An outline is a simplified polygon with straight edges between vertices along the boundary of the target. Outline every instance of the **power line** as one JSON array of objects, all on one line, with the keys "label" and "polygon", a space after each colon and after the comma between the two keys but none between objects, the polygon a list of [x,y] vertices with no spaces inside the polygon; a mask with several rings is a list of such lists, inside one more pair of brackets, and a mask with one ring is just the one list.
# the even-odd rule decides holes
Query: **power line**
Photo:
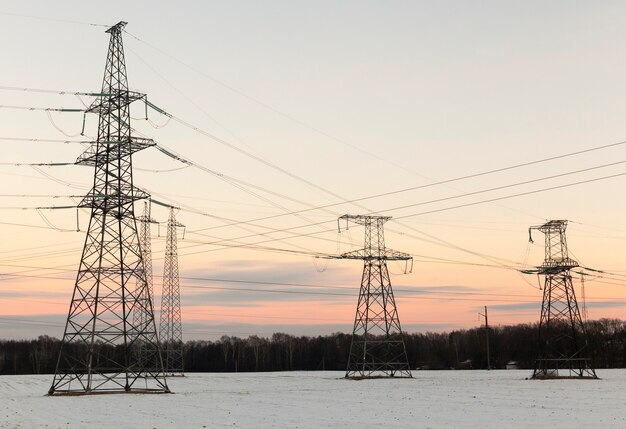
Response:
[{"label": "power line", "polygon": [[34,138],[12,137],[0,137],[0,140],[11,141],[37,142],[63,143],[66,144],[88,144],[93,143],[92,141],[80,140],[52,139]]},{"label": "power line", "polygon": [[[246,188],[252,188],[304,205],[311,207],[312,205],[304,202],[249,183],[236,179],[215,171],[183,157],[170,149],[166,148],[162,145],[156,144],[157,149],[167,156],[182,163],[195,167],[214,176],[243,191],[288,213],[292,212],[285,207]],[[247,222],[245,221],[237,221],[231,220],[229,224],[236,225]],[[201,211],[193,209],[197,212],[196,214],[206,215]],[[269,228],[263,226],[255,225],[258,227]],[[214,215],[207,215],[210,217],[217,217]],[[311,222],[309,219],[303,218],[306,221]],[[253,225],[251,222],[249,224]]]},{"label": "power line", "polygon": [[[195,210],[191,210],[192,213],[195,212],[203,215],[212,217],[219,218],[219,217]],[[310,236],[313,234],[294,234],[289,238],[295,237]],[[296,228],[301,228],[308,227],[312,225],[317,225],[322,224],[328,222],[319,222],[315,224],[309,224]],[[221,246],[224,247],[253,247],[248,245],[243,245],[239,244],[236,246]],[[261,233],[255,233],[255,234],[244,236],[243,238],[251,237],[265,234]],[[220,242],[204,243],[207,244],[218,244],[221,242],[231,241],[235,241],[231,239],[229,240],[221,240]],[[232,224],[239,224],[243,222],[226,219]],[[52,176],[46,173],[40,172],[55,181],[59,181]],[[152,200],[157,203],[165,206],[170,207],[170,205],[160,203],[156,200]],[[319,255],[319,253],[310,251],[308,254],[313,255]],[[263,242],[274,241],[278,241],[282,239],[271,239]],[[60,181],[60,182],[69,186],[69,182]],[[274,232],[283,232],[286,230],[274,230]],[[254,226],[259,227],[263,227],[255,224]],[[475,252],[471,252],[469,253],[475,254]],[[268,249],[260,249],[263,250],[270,250]],[[265,227],[264,228],[270,229],[271,228]],[[324,232],[329,232],[327,231],[321,231]],[[203,253],[201,252],[195,252],[198,253]]]},{"label": "power line", "polygon": [[[175,156],[171,156],[172,158],[177,159],[184,162],[184,161],[178,157],[167,150],[163,151],[163,152],[169,155],[173,155]],[[494,189],[493,188],[488,190],[478,191],[473,193],[463,194],[466,195],[474,195],[483,192],[487,192]],[[161,109],[158,108],[150,103],[151,107],[161,110]],[[461,196],[457,196],[455,197],[450,197],[447,199],[457,198]],[[530,183],[533,181],[528,181],[526,182],[522,182],[525,183]],[[517,186],[515,185],[510,185],[506,187],[513,186]],[[331,191],[323,190],[328,193]],[[168,114],[166,112],[162,111],[164,114]],[[500,187],[497,189],[501,189],[505,187]],[[333,195],[339,197],[333,193],[330,193]],[[441,241],[440,239],[435,238],[436,240]],[[453,246],[454,248],[458,248],[458,246]],[[418,205],[421,204],[426,204],[424,203],[418,203]],[[572,173],[564,173],[567,174],[574,174]],[[190,126],[192,125],[188,124],[186,124]],[[421,233],[423,232],[419,231],[417,231]],[[617,145],[618,144],[613,144],[613,145]],[[201,130],[197,129],[200,131],[203,131]],[[607,146],[611,146],[611,145],[607,145]],[[283,171],[287,173],[289,172]],[[540,180],[542,179],[538,179],[536,180]],[[274,202],[269,201],[272,203]],[[253,157],[255,156],[253,155],[252,155]],[[233,222],[230,223],[233,224]],[[587,170],[582,170],[585,171]],[[445,199],[440,199],[443,200]],[[278,168],[280,168],[279,166]],[[553,177],[555,177],[554,175]],[[543,180],[545,180],[544,178]],[[268,201],[267,199],[266,201]],[[347,199],[346,201],[348,201]]]},{"label": "power line", "polygon": [[[231,279],[203,277],[195,277],[181,276],[179,279],[191,281],[201,281],[215,283],[224,283],[247,284],[270,286],[285,286],[301,288],[311,288],[330,289],[354,291],[356,287],[346,286],[325,285],[306,283],[280,282],[274,282],[253,280]],[[477,292],[449,291],[436,291],[429,288],[412,287],[412,288],[401,287],[399,288],[393,288],[395,292],[418,294],[425,294],[473,296],[515,297],[530,298],[536,298],[535,295],[510,294]],[[183,287],[191,287],[193,286],[187,285]]]},{"label": "power line", "polygon": [[[172,207],[192,213],[216,219],[222,221],[232,221],[232,220],[218,216],[207,213],[199,210],[188,208],[168,205],[164,203],[154,199],[151,201],[162,206]],[[249,223],[245,224],[258,228],[263,228],[269,231],[265,232],[259,232],[253,231],[243,226],[240,222],[237,226],[242,229],[248,232],[252,233],[252,237],[261,236],[266,236],[272,233],[284,232],[282,230],[266,226]],[[309,254],[320,254],[306,247],[295,245],[295,244],[285,243],[301,249],[305,251]],[[283,242],[285,238],[273,238],[272,241],[279,241]],[[231,240],[225,239],[222,241],[235,241]]]},{"label": "power line", "polygon": [[330,195],[338,199],[346,201],[346,199],[338,195],[333,192],[322,187],[298,175],[287,170],[272,162],[268,161],[237,146],[206,131],[160,108],[146,99],[146,104],[157,112],[169,117],[184,126],[217,142],[237,152],[262,164],[283,174],[322,192]]},{"label": "power line", "polygon": [[[315,206],[290,212],[262,217],[248,220],[243,222],[255,222],[266,220],[328,208],[382,197],[438,185],[490,174],[511,169],[576,155],[619,145],[626,144],[626,141],[594,148],[591,148],[579,151],[516,165],[446,180],[430,184],[396,190],[344,201],[319,206]],[[380,210],[372,213],[377,213],[385,211],[391,211],[421,205],[429,204],[489,192],[551,179],[617,165],[626,162],[626,161],[620,161],[568,172],[515,183],[461,194],[444,198],[431,200],[384,210]],[[191,161],[185,159],[180,155],[173,156],[166,150],[161,152],[181,162],[196,164]],[[224,225],[206,228],[197,231],[202,231],[236,225],[232,223]]]},{"label": "power line", "polygon": [[[496,257],[492,257],[465,249],[461,247],[445,241],[433,236],[420,231],[413,227],[409,226],[404,227],[424,235],[428,236],[435,241],[434,243],[459,250],[461,250],[467,253],[473,254],[476,256],[482,257],[492,261],[496,258],[497,259],[501,259]],[[281,214],[282,215],[276,215],[259,218],[244,222],[253,222],[281,216],[285,216]],[[173,157],[178,157],[181,162],[190,162],[175,154]],[[219,227],[210,227],[198,231],[216,228]],[[237,223],[232,223],[225,226],[233,225],[237,225]],[[544,178],[542,179],[536,179],[539,180],[547,180]],[[564,173],[567,174],[574,174],[572,173]],[[488,192],[485,190],[481,192]],[[310,211],[308,210],[301,210],[304,211]],[[338,204],[344,204],[343,202]],[[338,205],[337,203],[332,205]],[[166,149],[165,153],[168,152]]]},{"label": "power line", "polygon": [[[147,62],[139,55],[133,50],[129,48],[130,53],[131,52],[154,73],[169,86],[180,95],[184,98],[206,116],[231,135],[237,140],[252,150],[255,150],[251,147],[240,138],[236,136],[233,132],[220,122],[214,117],[208,113],[197,103],[193,99],[189,97],[175,86],[160,73],[157,69],[153,67]],[[148,117],[148,119],[151,125],[155,128],[160,128],[170,123],[171,118],[167,117],[165,124],[161,126],[158,126],[152,122]]]},{"label": "power line", "polygon": [[544,177],[523,181],[511,184],[503,185],[465,193],[426,201],[399,206],[384,211],[386,212],[399,210],[424,205],[447,201],[460,198],[496,191],[529,184],[553,179],[595,170],[620,165],[626,163],[626,160],[619,161],[581,169]]},{"label": "power line", "polygon": [[[161,113],[172,118],[191,129],[200,133],[232,149],[260,162],[289,176],[305,183],[332,196],[342,200],[346,203],[351,201],[336,194],[286,170],[274,164],[248,152],[212,135],[209,133],[182,120],[159,108],[150,102],[146,101],[149,106]],[[503,199],[511,198],[514,196],[509,196],[505,198],[493,199],[482,202],[476,202],[479,204],[495,201]],[[431,237],[447,245],[451,244],[431,235]],[[462,249],[460,246],[452,245],[453,248]],[[423,234],[422,232],[411,227],[408,227],[414,230]],[[489,257],[488,260],[493,260],[493,257]],[[527,195],[528,193],[523,193],[519,195]],[[559,187],[555,187],[551,189],[559,189]],[[468,205],[462,205],[458,207],[464,207]],[[533,191],[532,194],[540,191]],[[410,217],[408,216],[404,216],[399,218]],[[469,205],[477,204],[475,202]],[[438,210],[443,212],[443,209]],[[451,208],[446,209],[450,210]],[[579,182],[583,183],[587,182]]]},{"label": "power line", "polygon": [[619,173],[617,174],[609,175],[591,179],[545,188],[505,196],[469,203],[433,210],[396,217],[396,219],[402,219],[417,216],[434,213],[456,209],[497,201],[523,196],[555,190],[579,185],[619,177],[626,175],[626,173]]},{"label": "power line", "polygon": [[24,92],[45,93],[63,95],[72,95],[76,96],[80,95],[85,96],[91,96],[95,97],[110,96],[111,94],[102,93],[86,92],[69,91],[48,89],[32,88],[24,87],[4,86],[0,86],[0,90]]},{"label": "power line", "polygon": [[[242,243],[232,240],[227,240],[230,242],[236,243],[231,245],[225,244],[213,244],[215,245],[228,248],[240,248],[279,253],[283,253],[299,255],[312,256],[325,256],[327,253],[320,252],[288,249],[271,247],[261,246],[246,243]],[[197,241],[187,239],[184,241],[204,245],[209,243],[205,242]]]},{"label": "power line", "polygon": [[[459,196],[449,197],[445,199],[440,199],[432,202],[436,202],[454,198],[458,198],[462,196],[473,195],[483,192],[486,192],[491,191],[497,189],[501,189],[512,186],[516,186],[519,184],[516,184],[512,185],[508,185],[503,187],[493,188],[486,190],[478,191],[461,195]],[[593,148],[585,151],[581,151],[569,154],[563,155],[561,156],[570,156],[573,154],[583,153],[587,151],[600,149],[598,148]],[[484,201],[472,203],[470,204],[480,204],[491,201],[495,201],[497,199],[493,199],[491,200]],[[542,178],[544,179],[537,179],[532,181],[522,182],[522,184],[526,183],[530,183],[539,180],[546,180],[546,178]],[[275,167],[280,169],[280,171],[287,173],[289,173],[275,165],[270,163],[272,165]],[[197,131],[202,132],[202,130],[198,129],[190,124],[186,123],[186,125],[196,128]],[[312,184],[313,185],[319,189],[329,193],[330,191],[325,190],[316,186],[316,185]],[[617,145],[623,143],[615,143],[617,144],[603,146],[608,147]],[[422,203],[418,203],[414,205],[416,205],[425,204],[429,202],[424,202]],[[516,168],[521,165],[520,163],[520,165],[512,167],[506,167],[509,168]],[[563,175],[558,175],[556,176],[551,176],[550,178],[558,177]],[[492,170],[491,172],[497,171],[501,171],[503,169],[498,169],[500,170]],[[586,169],[584,170],[580,170],[577,172],[583,171],[587,171],[591,169]],[[157,107],[151,104],[151,107],[158,109]],[[575,172],[572,172],[563,174],[564,175],[568,174],[572,174]],[[440,242],[442,242],[442,240],[441,240],[437,238],[434,238]],[[460,247],[452,245],[455,249]],[[559,157],[557,157],[553,157],[549,159],[555,159]],[[514,196],[508,196],[505,198],[511,198]],[[399,207],[401,208],[405,208],[408,206],[402,206],[404,207]],[[477,254],[478,256],[485,256],[483,255]],[[162,113],[167,114],[166,112],[162,111]],[[535,192],[540,192],[541,190],[537,191],[532,191]],[[400,191],[395,191],[391,193],[399,192]],[[527,165],[530,163],[525,163],[527,164],[523,164],[523,165]],[[484,173],[487,174],[491,174],[488,172]],[[335,196],[337,196],[333,193],[330,193]],[[475,254],[477,253],[474,252],[469,252]],[[599,167],[592,167],[595,168],[601,168]],[[452,208],[447,208],[447,210],[451,209]],[[618,163],[614,163],[613,165],[617,164]],[[263,161],[267,162],[268,161],[262,160]],[[292,176],[297,178],[297,176]],[[501,198],[499,199],[505,199],[503,198],[505,197]],[[417,231],[421,233],[423,232],[419,231]],[[345,202],[344,203],[340,203],[340,204],[344,204]],[[212,138],[215,136],[211,136]],[[232,146],[231,144],[229,147]],[[306,182],[306,179],[302,179],[305,180]],[[311,184],[309,181],[308,183]],[[389,193],[386,194],[389,195]],[[44,164],[47,165],[49,164]],[[346,202],[348,201],[347,199]],[[462,205],[465,206],[467,205]]]},{"label": "power line", "polygon": [[14,248],[9,250],[0,251],[0,255],[3,255],[7,253],[17,253],[32,250],[38,250],[44,248],[55,247],[60,246],[64,246],[68,244],[73,244],[73,242],[65,242],[63,243],[57,243],[45,245],[38,245],[34,247],[31,247],[15,249]]},{"label": "power line", "polygon": [[21,206],[0,206],[0,210],[46,210],[69,209],[74,209],[78,207],[75,205],[66,205],[64,206],[33,206],[29,207]]},{"label": "power line", "polygon": [[[40,261],[44,259],[56,259],[71,255],[75,256],[78,252],[74,246],[72,249],[59,249],[58,251],[50,250],[29,255],[17,255],[5,258],[6,257],[1,258],[0,266],[13,266],[22,268],[26,268],[25,266],[11,265],[8,264],[22,263],[30,261]],[[43,268],[33,267],[35,270],[48,269],[52,269],[56,270],[60,268],[58,267]],[[65,268],[74,266],[74,264],[63,266]],[[50,246],[41,246],[45,248]]]},{"label": "power line", "polygon": [[[163,114],[176,120],[184,125],[233,149],[264,164],[284,173],[291,177],[299,180],[315,188],[323,191],[335,197],[344,200],[341,204],[354,201],[345,199],[332,192],[318,186],[305,179],[291,173],[279,167],[248,152],[214,136],[170,114],[151,103],[147,102],[149,106]],[[443,243],[451,244],[432,236],[431,237]],[[613,146],[624,143],[617,143],[610,145],[606,145],[607,148]],[[491,199],[484,202],[497,201],[497,199]],[[452,245],[453,248],[462,249],[458,246]],[[579,151],[581,154],[592,149],[590,149],[583,151]],[[414,230],[423,234],[422,232],[413,228],[407,227]],[[553,157],[549,159],[558,159],[558,157]],[[567,156],[571,156],[573,154],[566,154]],[[513,169],[518,167],[509,167]],[[493,260],[491,257],[487,259]]]},{"label": "power line", "polygon": [[[613,163],[607,165],[592,167],[587,169],[579,170],[575,172],[563,173],[565,174],[554,176],[550,176],[549,178],[565,175],[572,174],[583,171],[587,171],[591,169],[601,168],[610,165],[614,165],[619,163]],[[469,194],[476,194],[482,192],[487,192],[496,189],[500,189],[513,186],[520,185],[518,184],[513,184],[511,185],[506,185],[502,187],[488,189],[488,190],[477,191]],[[540,179],[535,179],[531,181],[521,182],[524,183],[528,183],[540,180],[545,180],[548,178],[542,178]],[[468,252],[479,256],[484,257],[485,255],[478,254],[475,252],[470,251]],[[449,197],[448,199],[461,197],[459,196]],[[423,202],[421,203],[417,203],[416,205],[429,203],[427,202]],[[233,222],[232,220],[228,220],[231,224],[240,222]],[[484,202],[474,202],[473,204],[479,204]],[[505,198],[510,198],[513,196],[508,196]],[[537,190],[535,192],[539,192],[542,190]],[[441,241],[440,239],[435,238],[436,240]],[[454,246],[456,245],[451,245],[455,248],[459,248]],[[308,225],[302,227],[308,227]],[[425,234],[420,231],[418,232]],[[394,208],[394,210],[399,208]],[[210,244],[215,244],[214,242]],[[267,250],[266,248],[262,250]]]},{"label": "power line", "polygon": [[25,14],[5,12],[0,12],[0,15],[10,16],[24,18],[54,22],[75,24],[91,26],[104,27],[108,28],[110,25],[101,24],[85,22],[72,20],[61,19],[46,17]]},{"label": "power line", "polygon": [[0,194],[0,198],[49,198],[53,199],[68,198],[82,198],[82,196],[74,195],[66,195],[44,194]]},{"label": "power line", "polygon": [[42,162],[38,163],[34,163],[12,162],[0,162],[0,165],[5,166],[31,166],[29,167],[36,166],[66,166],[75,165],[75,163],[73,162],[53,162],[44,163]]},{"label": "power line", "polygon": [[[249,284],[263,286],[284,286],[298,288],[327,289],[352,291],[356,288],[349,286],[343,286],[307,283],[281,282],[264,281],[245,279],[236,279],[190,276],[181,276],[180,280],[217,283]],[[397,292],[411,294],[420,294],[441,295],[434,297],[411,297],[417,299],[421,298],[428,299],[454,299],[449,296],[463,296],[525,298],[541,298],[534,295],[522,294],[457,291],[433,290],[430,288],[402,286],[393,290]],[[181,288],[227,290],[240,291],[278,293],[298,294],[299,293],[306,294],[323,295],[327,293],[317,291],[313,292],[300,291],[296,290],[284,290],[256,288],[241,288],[209,286],[182,284]],[[0,276],[4,276],[47,279],[64,280],[69,280],[65,277],[37,275],[29,275],[6,273],[0,273]],[[600,297],[596,296],[589,299],[604,300],[611,300],[620,301],[624,298],[606,297]],[[340,293],[339,296],[343,295],[353,297],[353,293],[348,293],[344,294]],[[619,285],[626,286],[626,283],[609,283]],[[483,298],[476,298],[471,301],[478,301]],[[45,267],[30,267],[32,268],[45,269]],[[338,294],[336,293],[330,293],[330,296]],[[591,279],[587,281],[595,281]]]},{"label": "power line", "polygon": [[[301,125],[322,135],[354,149],[405,170],[410,171],[403,166],[393,163],[367,151],[358,146],[343,141],[327,133],[277,109],[227,84],[192,66],[133,34],[125,30],[125,32],[135,39],[140,42],[189,69],[199,74],[225,88],[292,121]],[[391,194],[440,185],[510,170],[569,157],[609,148],[626,144],[626,141],[622,141],[597,147],[594,147],[572,152],[509,166],[478,173],[471,174],[424,185],[404,189],[380,195],[376,195],[356,200],[350,200],[350,202],[354,202]],[[166,115],[166,112],[162,111],[160,112]]]},{"label": "power line", "polygon": [[67,108],[59,107],[61,108],[53,107],[47,107],[29,106],[7,105],[0,105],[0,109],[10,109],[19,110],[38,111],[55,112],[72,113],[76,113],[78,112],[83,113],[86,111],[83,109]]},{"label": "power line", "polygon": [[[432,185],[424,185],[427,186],[434,186],[434,184],[430,184]],[[400,191],[393,191],[396,192],[402,192]],[[338,203],[341,204],[345,204],[345,202],[343,203]],[[485,203],[483,202],[476,202],[479,203]],[[498,170],[493,170],[496,171],[500,171]],[[599,180],[601,179],[597,179],[595,180]],[[421,204],[425,204],[427,203],[423,203]],[[623,143],[618,143],[621,144]],[[456,198],[459,196],[455,197]],[[370,197],[373,198],[375,197]],[[485,174],[487,174],[486,172]],[[512,184],[511,186],[513,186]],[[537,192],[539,192],[538,190]],[[73,205],[72,207],[74,207]],[[308,225],[307,226],[308,228]]]},{"label": "power line", "polygon": [[[55,229],[48,226],[37,225],[29,224],[18,223],[6,222],[0,222],[0,226],[1,225],[13,226],[30,228],[45,229]],[[71,232],[75,232],[73,229]],[[69,230],[66,232],[70,232]]]},{"label": "power line", "polygon": [[403,166],[385,159],[356,145],[350,143],[337,138],[323,131],[274,108],[267,104],[253,97],[248,95],[237,89],[218,80],[204,72],[200,71],[167,53],[155,46],[126,31],[126,33],[132,37],[164,55],[223,87],[228,89],[261,106],[300,125],[339,143],[352,148],[367,155],[396,167],[412,173],[416,173],[411,170]]}]

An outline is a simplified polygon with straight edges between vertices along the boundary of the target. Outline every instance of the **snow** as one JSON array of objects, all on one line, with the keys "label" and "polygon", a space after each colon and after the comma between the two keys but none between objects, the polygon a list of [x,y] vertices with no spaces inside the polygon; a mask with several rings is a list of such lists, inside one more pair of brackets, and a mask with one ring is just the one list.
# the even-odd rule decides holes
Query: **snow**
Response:
[{"label": "snow", "polygon": [[187,374],[184,378],[170,378],[167,383],[176,394],[114,394],[66,397],[45,397],[52,379],[52,375],[0,376],[0,428],[7,428],[241,428],[530,428],[549,427],[588,428],[626,428],[626,370],[598,370],[601,380],[525,380],[530,371],[514,370],[500,371],[415,371],[413,379],[344,380],[340,372],[224,373]]}]

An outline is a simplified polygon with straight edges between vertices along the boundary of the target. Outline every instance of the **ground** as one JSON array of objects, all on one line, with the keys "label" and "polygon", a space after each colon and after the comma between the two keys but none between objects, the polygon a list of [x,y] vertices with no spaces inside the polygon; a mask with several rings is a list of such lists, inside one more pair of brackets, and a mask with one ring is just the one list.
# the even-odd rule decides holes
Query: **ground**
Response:
[{"label": "ground", "polygon": [[143,395],[116,394],[72,397],[45,397],[52,379],[51,375],[0,376],[0,428],[305,428],[533,428],[556,427],[579,428],[626,428],[626,370],[599,370],[600,380],[525,380],[530,372],[519,370],[499,371],[414,371],[414,379],[384,379],[353,381],[343,379],[341,372],[290,372],[272,373],[188,374],[183,378],[171,378],[168,382],[175,394]]}]

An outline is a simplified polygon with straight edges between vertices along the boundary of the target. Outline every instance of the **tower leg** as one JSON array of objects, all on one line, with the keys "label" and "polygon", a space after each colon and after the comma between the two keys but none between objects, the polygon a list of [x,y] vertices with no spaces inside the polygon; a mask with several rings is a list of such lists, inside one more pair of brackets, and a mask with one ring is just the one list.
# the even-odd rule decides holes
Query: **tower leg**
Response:
[{"label": "tower leg", "polygon": [[396,306],[390,281],[387,266],[385,260],[365,261],[354,324],[349,359],[345,377],[354,379],[397,376],[404,377],[412,377]]},{"label": "tower leg", "polygon": [[567,272],[546,275],[542,307],[539,328],[539,338],[540,356],[536,359],[532,379],[564,378],[597,378],[592,361],[587,356],[587,341],[586,330],[579,309],[574,290],[571,275]]}]

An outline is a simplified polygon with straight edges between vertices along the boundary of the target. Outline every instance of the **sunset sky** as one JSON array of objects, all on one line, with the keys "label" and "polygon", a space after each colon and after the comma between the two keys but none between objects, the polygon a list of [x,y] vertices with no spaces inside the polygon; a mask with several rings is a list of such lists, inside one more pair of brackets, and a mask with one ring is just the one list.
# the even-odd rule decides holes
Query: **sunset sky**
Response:
[{"label": "sunset sky", "polygon": [[[626,316],[626,204],[622,191],[626,183],[626,112],[626,6],[623,2],[509,1],[328,1],[184,1],[163,4],[151,1],[113,1],[88,5],[82,1],[4,2],[0,10],[0,37],[5,41],[0,59],[0,143],[4,149],[0,166],[0,338],[35,337],[43,333],[61,338],[90,213],[77,209],[34,210],[38,207],[75,205],[91,185],[93,169],[85,166],[28,166],[23,163],[72,163],[96,133],[97,117],[88,115],[82,137],[83,113],[50,113],[11,106],[82,108],[93,99],[71,93],[100,90],[109,39],[105,29],[121,20],[128,21],[124,41],[130,88],[147,94],[150,101],[196,129],[150,110],[147,122],[143,104],[132,105],[133,128],[195,164],[188,167],[151,148],[133,157],[135,184],[161,202],[179,207],[178,220],[187,226],[178,244],[184,339],[202,339],[282,332],[312,335],[351,331],[362,267],[361,261],[313,259],[314,254],[331,255],[363,247],[363,229],[357,226],[338,233],[337,218],[345,213],[393,215],[386,225],[386,246],[414,255],[413,273],[404,275],[400,262],[389,263],[402,328],[413,333],[479,326],[478,312],[487,304],[492,325],[538,321],[541,298],[537,277],[519,272],[543,261],[543,237],[536,231],[528,244],[528,227],[553,219],[568,219],[569,255],[584,266],[605,272],[584,281],[589,319]],[[165,239],[165,225],[153,226],[155,305],[159,307]],[[549,161],[431,186],[426,185],[554,157]],[[165,223],[168,208],[153,204],[153,217]],[[15,88],[43,88],[51,93],[24,91]],[[580,275],[575,275],[575,290],[580,294]]]}]

